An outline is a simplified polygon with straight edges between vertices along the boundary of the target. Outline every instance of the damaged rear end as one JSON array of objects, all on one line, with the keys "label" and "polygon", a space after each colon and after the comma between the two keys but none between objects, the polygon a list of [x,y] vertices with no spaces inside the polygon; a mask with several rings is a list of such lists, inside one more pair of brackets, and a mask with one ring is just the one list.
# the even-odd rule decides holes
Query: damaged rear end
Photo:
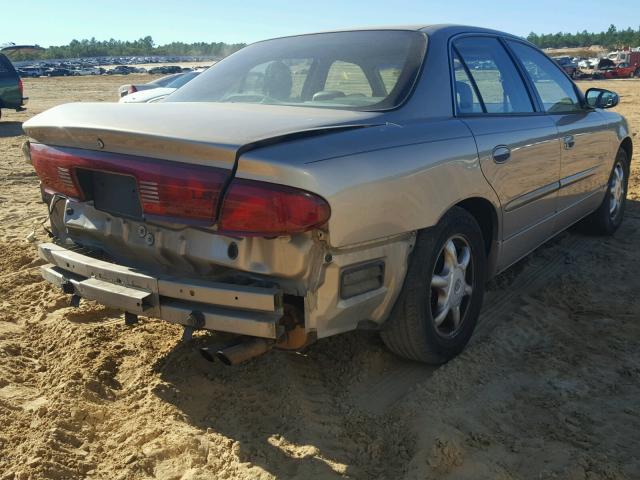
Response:
[{"label": "damaged rear end", "polygon": [[[238,160],[246,152],[294,138],[365,126],[363,113],[341,112],[311,118],[294,112],[289,118],[268,108],[261,118],[246,122],[243,107],[175,104],[133,106],[125,112],[122,105],[94,105],[92,109],[86,105],[61,106],[24,123],[25,130],[32,139],[24,151],[40,178],[43,198],[49,207],[52,242],[39,245],[39,255],[49,263],[42,267],[42,276],[71,296],[76,304],[83,297],[122,310],[130,323],[140,315],[160,318],[192,329],[205,329],[237,335],[229,347],[216,349],[216,355],[229,365],[240,362],[273,348],[300,349],[315,338],[317,328],[308,321],[309,297],[322,285],[329,249],[325,241],[331,210],[328,202],[320,195],[296,187],[235,177]],[[167,118],[189,118],[186,122],[167,122]]]}]

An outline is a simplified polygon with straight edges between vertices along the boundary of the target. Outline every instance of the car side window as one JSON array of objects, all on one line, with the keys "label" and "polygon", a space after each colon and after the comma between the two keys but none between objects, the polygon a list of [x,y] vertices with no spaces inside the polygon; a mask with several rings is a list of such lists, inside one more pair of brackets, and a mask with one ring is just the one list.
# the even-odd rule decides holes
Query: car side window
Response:
[{"label": "car side window", "polygon": [[525,85],[510,57],[502,45],[495,37],[464,37],[454,42],[455,49],[466,66],[478,90],[485,113],[501,114],[522,113],[533,113],[534,109]]},{"label": "car side window", "polygon": [[573,84],[564,74],[560,67],[542,53],[535,49],[520,42],[508,41],[508,44],[527,72],[543,104],[545,111],[549,113],[569,113],[583,110]]},{"label": "car side window", "polygon": [[455,95],[458,112],[465,114],[470,113],[483,113],[483,108],[478,98],[474,87],[460,59],[457,54],[454,54],[453,67],[454,65],[455,91]]},{"label": "car side window", "polygon": [[4,57],[4,55],[0,55],[0,74],[5,75],[9,74],[11,70],[9,67],[9,60]]}]

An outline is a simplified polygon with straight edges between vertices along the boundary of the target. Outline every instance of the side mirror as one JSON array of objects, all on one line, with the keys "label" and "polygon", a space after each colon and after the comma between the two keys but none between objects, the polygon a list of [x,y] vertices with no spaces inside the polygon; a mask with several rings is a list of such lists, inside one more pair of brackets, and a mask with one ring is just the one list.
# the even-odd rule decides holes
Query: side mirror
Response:
[{"label": "side mirror", "polygon": [[587,90],[585,97],[588,105],[593,108],[604,108],[602,109],[611,108],[617,106],[619,102],[619,98],[618,94],[608,90],[597,88],[591,88]]}]

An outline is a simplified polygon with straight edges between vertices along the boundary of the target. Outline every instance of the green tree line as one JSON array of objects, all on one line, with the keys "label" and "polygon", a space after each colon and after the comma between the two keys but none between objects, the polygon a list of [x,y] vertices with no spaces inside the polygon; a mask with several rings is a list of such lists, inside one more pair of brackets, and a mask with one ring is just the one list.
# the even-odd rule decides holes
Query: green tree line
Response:
[{"label": "green tree line", "polygon": [[583,47],[588,47],[594,45],[600,45],[612,49],[627,47],[636,47],[640,46],[640,27],[636,30],[629,28],[622,30],[618,30],[614,25],[610,25],[608,30],[597,33],[590,33],[585,30],[581,32],[573,33],[537,34],[533,32],[527,36],[527,40],[542,48]]},{"label": "green tree line", "polygon": [[[154,55],[167,56],[197,56],[219,58],[226,56],[244,47],[244,43],[230,44],[222,42],[197,42],[193,43],[175,42],[163,45],[156,45],[150,35],[133,41],[125,41],[112,39],[100,41],[94,38],[79,40],[74,39],[68,45],[56,46],[51,46],[39,52],[16,54],[12,56],[12,60],[26,60],[112,56],[150,56]],[[560,32],[551,34],[539,34],[531,32],[526,39],[542,48],[587,47],[594,45],[599,45],[609,48],[635,47],[640,46],[640,27],[636,30],[629,28],[619,31],[613,24],[605,31],[594,33],[585,31],[573,33]]]},{"label": "green tree line", "polygon": [[62,58],[73,58],[111,56],[151,56],[155,55],[182,56],[224,57],[242,48],[246,44],[229,44],[222,42],[198,42],[194,43],[174,42],[164,45],[156,45],[150,35],[133,41],[125,41],[112,39],[98,42],[95,38],[79,40],[74,39],[68,45],[58,46],[51,46],[41,51],[30,53],[24,53],[12,55],[12,60],[30,60]]}]

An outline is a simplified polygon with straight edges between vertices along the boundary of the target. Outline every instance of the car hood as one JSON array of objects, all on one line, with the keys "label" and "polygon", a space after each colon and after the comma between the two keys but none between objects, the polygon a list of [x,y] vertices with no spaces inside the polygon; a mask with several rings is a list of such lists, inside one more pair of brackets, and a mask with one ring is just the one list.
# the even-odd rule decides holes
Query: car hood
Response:
[{"label": "car hood", "polygon": [[65,146],[107,151],[230,168],[234,165],[238,153],[249,146],[269,141],[283,141],[292,135],[313,134],[334,129],[354,128],[381,124],[383,114],[379,112],[360,112],[333,109],[234,103],[207,103],[161,102],[157,103],[76,103],[57,106],[34,117],[23,124],[23,130],[35,141],[56,146]]},{"label": "car hood", "polygon": [[177,88],[159,87],[148,89],[130,94],[124,97],[119,101],[122,103],[143,103],[161,97],[166,96],[174,92]]}]

